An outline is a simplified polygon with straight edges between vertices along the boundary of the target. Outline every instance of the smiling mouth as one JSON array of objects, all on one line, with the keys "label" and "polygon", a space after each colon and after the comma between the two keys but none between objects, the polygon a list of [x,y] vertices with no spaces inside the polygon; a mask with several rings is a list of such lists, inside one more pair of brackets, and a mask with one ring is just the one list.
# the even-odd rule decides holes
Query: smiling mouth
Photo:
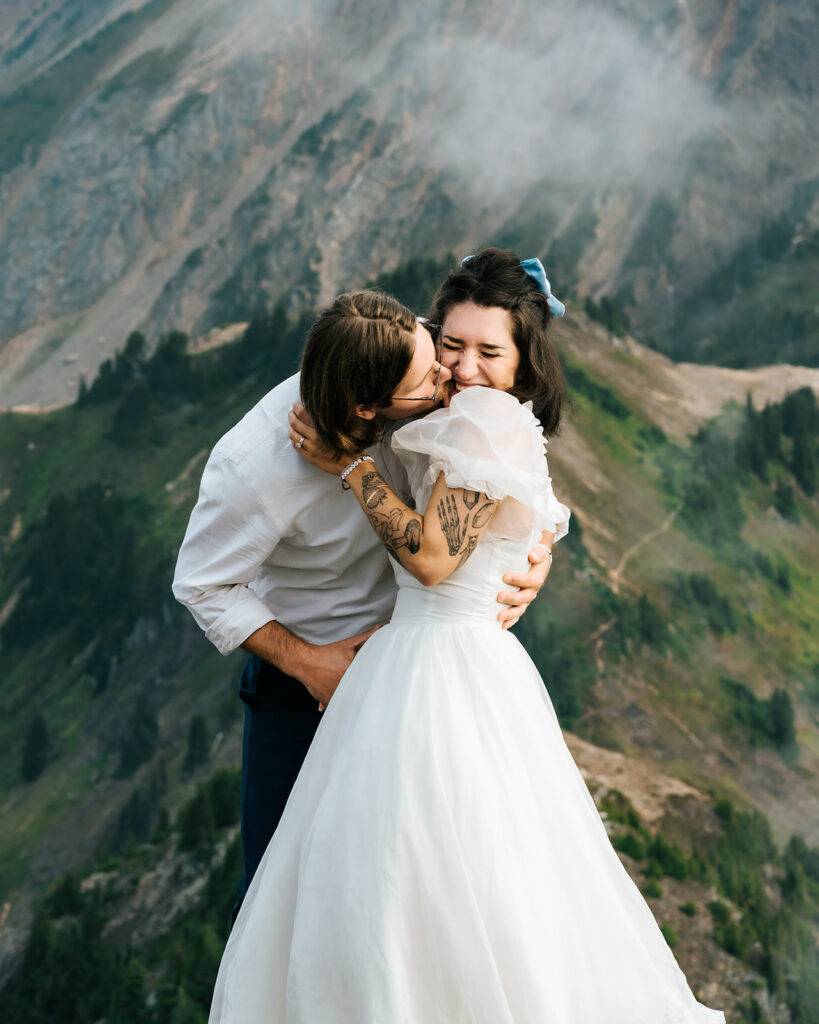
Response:
[{"label": "smiling mouth", "polygon": [[477,385],[465,384],[461,384],[453,380],[452,383],[454,388],[458,391],[462,391],[472,387],[479,386]]}]

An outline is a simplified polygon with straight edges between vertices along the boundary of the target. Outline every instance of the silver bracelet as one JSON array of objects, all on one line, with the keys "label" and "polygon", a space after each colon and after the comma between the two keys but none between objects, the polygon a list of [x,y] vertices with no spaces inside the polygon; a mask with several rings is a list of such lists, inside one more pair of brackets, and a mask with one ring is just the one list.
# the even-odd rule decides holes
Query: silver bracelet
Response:
[{"label": "silver bracelet", "polygon": [[342,471],[340,475],[342,491],[350,489],[350,485],[346,482],[346,478],[357,466],[366,461],[374,462],[371,456],[364,454],[357,458]]}]

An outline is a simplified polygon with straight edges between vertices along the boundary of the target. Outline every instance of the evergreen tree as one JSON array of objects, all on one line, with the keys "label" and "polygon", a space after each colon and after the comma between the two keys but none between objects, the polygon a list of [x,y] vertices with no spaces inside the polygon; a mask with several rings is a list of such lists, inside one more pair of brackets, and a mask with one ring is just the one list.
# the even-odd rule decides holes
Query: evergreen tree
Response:
[{"label": "evergreen tree", "polygon": [[768,702],[769,716],[769,734],[777,746],[781,747],[793,743],[796,739],[794,710],[790,696],[784,689],[776,689]]},{"label": "evergreen tree", "polygon": [[41,775],[47,763],[50,752],[50,738],[48,726],[42,714],[38,712],[31,718],[24,742],[22,754],[21,773],[23,780],[27,782],[33,782]]},{"label": "evergreen tree", "polygon": [[138,699],[126,733],[121,744],[120,761],[117,772],[117,778],[130,778],[139,766],[150,759],[154,753],[159,733],[157,714],[147,697],[143,695]]},{"label": "evergreen tree", "polygon": [[48,965],[54,937],[54,931],[44,908],[39,908],[36,913],[24,948],[20,974],[21,988],[21,1002],[28,1007],[33,1016],[41,1005],[43,992],[43,979],[48,975]]},{"label": "evergreen tree", "polygon": [[150,835],[156,811],[156,805],[146,788],[138,787],[133,790],[128,800],[121,809],[114,826],[110,841],[111,852],[118,853],[132,844],[139,844],[146,841]]},{"label": "evergreen tree", "polygon": [[799,431],[794,438],[791,466],[793,474],[803,491],[810,497],[815,494],[819,485],[819,471],[815,454],[815,441],[805,433]]},{"label": "evergreen tree", "polygon": [[74,874],[68,873],[59,879],[48,900],[47,906],[53,918],[58,918],[65,915],[76,915],[82,910],[83,902],[78,880]]},{"label": "evergreen tree", "polygon": [[210,745],[207,727],[204,717],[200,714],[196,714],[190,720],[188,732],[188,743],[184,765],[184,769],[188,774],[204,764],[208,756]]},{"label": "evergreen tree", "polygon": [[782,460],[781,438],[782,430],[782,419],[781,406],[774,404],[766,404],[761,413],[761,432],[767,456],[773,459]]},{"label": "evergreen tree", "polygon": [[796,523],[800,522],[801,518],[792,486],[783,481],[779,481],[776,486],[774,492],[774,504],[776,509],[786,520]]},{"label": "evergreen tree", "polygon": [[239,770],[227,769],[221,769],[214,774],[208,784],[209,792],[215,827],[220,830],[234,825],[237,821],[239,814],[241,783],[241,774]]},{"label": "evergreen tree", "polygon": [[89,393],[89,389],[85,377],[81,376],[80,378],[78,392],[75,404],[76,408],[83,408],[88,405]]},{"label": "evergreen tree", "polygon": [[168,1019],[168,1024],[206,1024],[207,1017],[191,1000],[184,988],[180,987],[177,992],[176,1003]]},{"label": "evergreen tree", "polygon": [[127,963],[122,973],[121,984],[114,989],[111,1008],[113,1012],[109,1014],[109,1019],[117,1024],[147,1024],[150,1019],[146,1006],[146,984],[145,971],[139,962],[133,956]]},{"label": "evergreen tree", "polygon": [[195,796],[184,808],[181,814],[180,831],[180,848],[201,859],[208,859],[215,841],[215,828],[213,810],[208,787],[200,786]]},{"label": "evergreen tree", "polygon": [[637,616],[639,636],[642,641],[656,650],[663,649],[667,641],[667,627],[664,617],[656,607],[647,598],[645,594],[641,594],[637,604]]},{"label": "evergreen tree", "polygon": [[150,419],[150,393],[146,382],[140,378],[126,392],[114,415],[111,430],[111,439],[121,447],[127,447],[135,445],[141,438],[143,429]]}]

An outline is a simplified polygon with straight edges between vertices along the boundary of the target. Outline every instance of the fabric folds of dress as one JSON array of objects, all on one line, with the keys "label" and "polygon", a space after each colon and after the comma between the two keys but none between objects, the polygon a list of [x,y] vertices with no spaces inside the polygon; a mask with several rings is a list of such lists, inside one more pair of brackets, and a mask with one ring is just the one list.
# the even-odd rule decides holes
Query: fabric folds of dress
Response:
[{"label": "fabric folds of dress", "polygon": [[[725,1016],[698,1003],[647,905],[615,853],[590,794],[569,752],[543,681],[519,641],[496,621],[501,573],[525,562],[529,546],[547,523],[565,531],[569,512],[551,494],[539,426],[530,411],[497,392],[479,389],[455,397],[450,409],[396,431],[396,450],[410,469],[417,506],[422,508],[440,471],[461,485],[516,503],[510,521],[511,536],[484,538],[468,561],[442,583],[426,588],[396,564],[399,593],[392,622],[370,637],[345,674],[323,717],[279,825],[246,896],[221,964],[211,1011],[210,1024],[669,1024],[725,1024]],[[530,533],[523,535],[522,509],[528,512]]]}]

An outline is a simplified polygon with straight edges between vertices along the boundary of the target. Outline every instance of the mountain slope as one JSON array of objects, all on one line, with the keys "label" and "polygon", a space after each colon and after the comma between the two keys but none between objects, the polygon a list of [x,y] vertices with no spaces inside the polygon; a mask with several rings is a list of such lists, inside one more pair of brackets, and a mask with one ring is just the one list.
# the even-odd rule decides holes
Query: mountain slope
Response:
[{"label": "mountain slope", "polygon": [[159,0],[86,4],[53,0],[36,11],[8,4],[0,22],[0,238],[7,261],[0,279],[0,399],[5,405],[66,403],[133,328],[157,334],[174,326],[196,333],[252,313],[288,293],[296,310],[414,256],[471,251],[487,239],[546,257],[558,293],[611,299],[630,316],[638,334],[674,356],[744,364],[777,361],[816,363],[819,334],[815,306],[819,196],[812,125],[816,119],[819,16],[808,0],[779,5],[628,2],[615,11],[577,0],[568,5],[519,4],[513,15],[490,4],[372,5]]}]

